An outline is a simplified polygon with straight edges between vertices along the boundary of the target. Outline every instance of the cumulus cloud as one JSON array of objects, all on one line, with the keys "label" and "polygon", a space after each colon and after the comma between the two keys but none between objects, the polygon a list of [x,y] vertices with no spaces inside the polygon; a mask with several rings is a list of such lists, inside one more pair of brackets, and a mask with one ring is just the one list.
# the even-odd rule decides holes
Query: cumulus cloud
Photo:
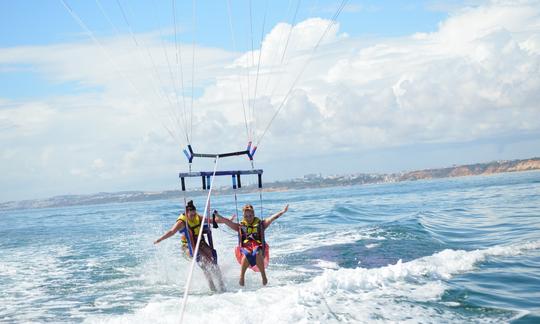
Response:
[{"label": "cumulus cloud", "polygon": [[[348,58],[339,60],[328,72],[326,79],[340,97],[330,101],[336,106],[336,113],[329,124],[336,128],[352,129],[360,125],[357,138],[367,138],[370,143],[380,146],[387,146],[426,142],[442,142],[465,141],[513,132],[538,130],[539,110],[537,105],[539,85],[539,56],[532,50],[534,41],[540,32],[539,7],[537,2],[523,3],[494,2],[489,5],[461,10],[442,23],[438,31],[430,34],[417,35],[404,39],[387,40],[359,50]],[[346,93],[338,89],[352,89]],[[366,133],[364,127],[373,131]]]},{"label": "cumulus cloud", "polygon": [[[293,25],[278,22],[264,37],[261,48],[241,54],[220,49],[198,46],[194,85],[193,122],[182,114],[191,111],[191,65],[184,65],[185,87],[181,92],[179,74],[169,70],[175,56],[174,44],[165,43],[154,33],[137,35],[143,47],[135,48],[129,37],[100,39],[108,53],[93,44],[77,43],[0,50],[0,62],[4,68],[16,69],[18,65],[32,64],[51,82],[75,84],[80,94],[23,102],[0,100],[0,137],[8,148],[1,155],[3,164],[38,156],[40,164],[24,163],[28,169],[57,168],[74,177],[99,175],[108,179],[142,174],[178,168],[183,158],[179,149],[185,142],[184,128],[193,129],[193,143],[197,150],[210,152],[236,150],[244,146],[248,136],[258,140],[277,111],[281,109],[265,136],[259,158],[271,162],[271,156],[289,157],[331,154],[336,150],[351,152],[423,143],[450,143],[476,140],[517,133],[540,132],[540,5],[537,1],[491,1],[486,3],[456,10],[431,33],[418,33],[404,37],[366,40],[347,36],[338,25],[321,18],[311,18]],[[326,35],[316,52],[311,51],[326,29]],[[185,50],[183,60],[188,63],[191,58]]]}]

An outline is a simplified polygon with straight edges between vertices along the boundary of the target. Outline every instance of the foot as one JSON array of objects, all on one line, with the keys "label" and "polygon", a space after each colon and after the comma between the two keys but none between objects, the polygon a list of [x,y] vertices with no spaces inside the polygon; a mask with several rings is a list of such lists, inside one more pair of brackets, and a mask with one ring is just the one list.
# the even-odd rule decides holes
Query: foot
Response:
[{"label": "foot", "polygon": [[267,285],[268,281],[266,275],[265,275],[263,276],[262,277],[262,283],[263,285]]},{"label": "foot", "polygon": [[244,286],[244,279],[242,276],[239,280],[239,284],[240,286]]}]

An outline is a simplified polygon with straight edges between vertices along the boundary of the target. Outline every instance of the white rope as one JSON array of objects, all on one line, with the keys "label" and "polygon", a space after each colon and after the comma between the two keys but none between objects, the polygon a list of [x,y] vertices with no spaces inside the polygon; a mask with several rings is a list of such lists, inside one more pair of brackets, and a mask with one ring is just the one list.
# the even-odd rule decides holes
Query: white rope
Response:
[{"label": "white rope", "polygon": [[[176,7],[175,0],[173,0],[172,3],[173,16],[174,28],[174,38],[176,53],[175,51],[176,58],[176,62],[178,69],[180,77],[181,88],[182,92],[181,93],[183,102],[184,122],[184,126],[186,130],[188,129],[187,117],[186,108],[185,91],[184,86],[184,74],[182,64],[182,59],[181,46],[178,45],[177,34],[178,34],[176,16]],[[190,144],[188,137],[188,144]]]},{"label": "white rope", "polygon": [[261,62],[261,59],[263,51],[263,44],[265,28],[267,13],[268,9],[269,1],[267,0],[266,5],[263,21],[261,34],[260,47],[256,73],[255,86],[253,99],[252,108],[253,124],[254,134],[255,136],[256,125],[255,112],[255,108],[257,96],[257,91],[259,75]]},{"label": "white rope", "polygon": [[[140,47],[139,42],[133,31],[127,15],[120,1],[121,0],[116,0],[116,1],[121,12],[123,18],[128,28],[133,39],[137,49],[141,48]],[[165,89],[165,83],[163,82],[154,59],[150,51],[148,46],[145,45],[146,53],[149,58],[158,81],[160,82],[162,88],[161,90]],[[179,128],[181,128],[177,110],[175,110],[167,94],[167,100],[169,100],[170,105],[172,108],[170,114],[175,121]],[[173,84],[174,92],[177,106],[180,106],[178,95],[178,90],[174,79],[171,73],[171,80]],[[185,134],[187,143],[189,144],[189,140],[187,134],[187,127],[184,126],[183,130]],[[170,74],[171,70],[168,59],[168,56],[166,56],[167,62],[169,69]],[[185,114],[181,116],[185,121]],[[155,12],[155,5],[153,9]]]},{"label": "white rope", "polygon": [[[238,80],[241,98],[241,101],[243,110],[243,114],[246,132],[247,141],[249,142],[251,140],[250,135],[249,128],[246,115],[246,111],[243,86],[241,80],[240,72],[239,71],[237,80]],[[230,0],[227,0],[227,4],[229,23],[229,27],[231,34],[232,43],[234,52],[236,52],[237,51],[236,40],[234,36],[234,30],[232,21],[232,17]]]},{"label": "white rope", "polygon": [[339,15],[345,6],[348,0],[342,0],[342,1],[336,12],[333,16],[330,22],[320,38],[312,50],[308,59],[297,76],[283,99],[275,112],[264,130],[262,134],[256,142],[256,146],[259,146],[263,138],[266,134],[274,120],[282,109],[297,83],[300,79],[309,64],[312,60],[316,51],[322,42],[322,41],[330,29],[336,22]]},{"label": "white rope", "polygon": [[[105,47],[96,37],[90,29],[79,16],[68,4],[65,0],[60,0],[60,1],[66,10],[77,23],[87,34],[92,40],[101,50],[105,55],[115,70],[117,74],[126,80],[129,86],[133,89],[135,93],[142,93],[134,84],[131,79],[126,76],[119,68],[117,62],[113,59],[111,54]],[[176,137],[175,133],[160,120],[155,114],[155,112],[149,109],[144,105],[145,110],[150,113],[152,117],[159,121],[161,125],[177,143],[181,145],[181,141]]]},{"label": "white rope", "polygon": [[[195,249],[193,254],[193,258],[191,264],[187,280],[183,298],[182,303],[181,310],[180,323],[184,322],[183,321],[184,314],[191,282],[194,269],[198,253],[202,236],[202,228],[201,228],[198,235]],[[210,197],[212,192],[215,174],[216,173],[219,157],[220,156],[216,156],[213,174],[211,178],[210,186],[205,205],[204,213],[203,214],[203,218],[201,223],[203,227],[207,217],[208,208],[210,201]]]},{"label": "white rope", "polygon": [[[144,55],[140,54],[143,52],[141,44],[143,45],[152,67],[152,73],[150,74],[152,83],[154,90],[160,99],[166,99],[169,105],[167,110],[168,116],[171,120],[175,121],[178,128],[182,130],[182,128],[179,122],[178,115],[168,94],[165,90],[165,83],[162,79],[158,70],[157,65],[152,54],[151,53],[148,46],[141,42],[139,42],[134,32],[125,10],[120,0],[116,0],[116,2],[126,25],[130,33],[131,38],[135,46],[137,54],[141,57]],[[120,34],[118,29],[109,17],[99,0],[95,0],[102,14],[117,33],[117,37],[120,41]],[[143,64],[141,59],[138,64]],[[177,105],[178,103],[178,97],[176,97]],[[176,88],[174,93],[177,93]],[[185,134],[185,127],[184,132]]]},{"label": "white rope", "polygon": [[[290,24],[291,27],[289,31],[281,57],[279,64],[276,64],[273,59],[272,63],[264,89],[263,93],[265,94],[268,93],[268,87],[273,77],[273,73],[276,66],[282,68],[284,64],[289,42],[296,23],[297,16],[301,2],[301,0],[298,0],[294,14],[293,18]],[[273,89],[269,97],[272,98],[276,91],[280,83],[284,73],[278,75],[278,77],[276,81]],[[279,45],[281,44],[284,38],[280,37]],[[277,55],[280,53],[276,53],[276,57]]]},{"label": "white rope", "polygon": [[[250,29],[251,51],[251,61],[247,66],[247,79],[248,101],[248,118],[250,125],[250,138],[254,139],[253,120],[253,115],[250,109],[251,100],[255,100],[251,95],[251,89],[250,80],[251,68],[254,64],[254,49],[253,32],[253,28],[252,5],[252,0],[249,0],[249,13]],[[248,61],[246,57],[246,62]]]},{"label": "white rope", "polygon": [[299,0],[296,7],[291,25],[291,28],[288,34],[288,36],[285,45],[280,63],[283,64],[283,63],[288,46],[291,36],[293,30],[295,25],[298,12],[301,2],[301,0]]},{"label": "white rope", "polygon": [[197,23],[196,16],[196,0],[192,0],[192,13],[193,29],[193,33],[192,56],[192,73],[191,96],[190,119],[190,141],[193,142],[193,119],[194,97],[195,96],[194,89],[195,67],[195,51]]}]

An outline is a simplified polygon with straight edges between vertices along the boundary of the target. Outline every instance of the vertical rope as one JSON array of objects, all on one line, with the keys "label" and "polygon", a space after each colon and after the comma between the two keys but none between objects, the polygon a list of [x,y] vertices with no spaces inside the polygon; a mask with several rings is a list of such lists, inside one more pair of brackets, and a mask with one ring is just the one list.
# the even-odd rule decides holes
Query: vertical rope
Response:
[{"label": "vertical rope", "polygon": [[[242,106],[243,110],[243,114],[245,126],[247,139],[248,143],[251,140],[250,135],[249,128],[247,120],[246,109],[245,105],[244,92],[242,82],[240,75],[240,71],[238,74],[238,80],[240,91]],[[234,36],[234,30],[232,21],[232,17],[230,0],[227,0],[227,4],[229,23],[229,27],[231,34],[231,38],[233,46],[233,50],[236,52],[237,51],[236,40]]]},{"label": "vertical rope", "polygon": [[[172,108],[170,116],[176,121],[176,123],[180,129],[180,123],[176,109],[174,109],[174,105],[172,104],[168,95],[163,89],[165,89],[165,83],[162,79],[158,70],[157,65],[149,48],[145,44],[146,53],[149,58],[155,75],[158,81],[161,86],[160,90],[164,92],[169,103]],[[135,46],[138,51],[142,51],[141,46],[139,42],[136,37],[131,24],[120,0],[115,0],[119,8],[123,18],[127,26]],[[178,92],[176,88],[176,82],[173,81],[173,84],[175,92],[176,102],[179,107],[179,103]],[[186,134],[186,140],[188,140],[186,130],[184,127],[184,131]],[[99,0],[95,0],[98,2],[99,4]],[[182,117],[185,119],[185,116]]]},{"label": "vertical rope", "polygon": [[267,0],[266,5],[263,21],[261,35],[259,54],[256,73],[255,84],[253,100],[252,107],[253,125],[253,129],[254,135],[255,137],[256,127],[255,110],[257,95],[258,82],[260,70],[261,60],[262,55],[263,51],[263,44],[265,28],[267,13],[268,9],[269,1]]},{"label": "vertical rope", "polygon": [[262,188],[259,188],[259,192],[260,204],[260,211],[261,209],[260,215],[261,219],[264,219],[263,212],[263,205],[262,192]]},{"label": "vertical rope", "polygon": [[184,216],[185,214],[187,218],[187,204],[186,191],[183,191],[184,208]]},{"label": "vertical rope", "polygon": [[[248,112],[250,125],[250,129],[251,133],[250,138],[254,139],[253,120],[253,116],[249,108],[250,106],[250,101],[255,99],[253,97],[249,97],[251,96],[250,77],[251,71],[250,73],[251,68],[254,64],[254,49],[253,32],[253,28],[252,5],[252,0],[249,0],[249,5],[250,37],[251,43],[251,60],[252,61],[245,65],[247,65],[247,79],[248,101]],[[248,60],[247,57],[246,60]]]},{"label": "vertical rope", "polygon": [[[184,127],[186,130],[186,135],[188,130],[187,123],[186,102],[185,98],[184,79],[181,54],[181,48],[178,44],[177,34],[178,34],[177,28],[176,13],[176,9],[175,0],[173,0],[172,3],[173,16],[174,30],[175,53],[177,67],[179,72],[179,76],[180,82],[183,107],[184,119],[183,117]],[[188,136],[187,143],[190,144],[190,140]],[[168,61],[168,54],[167,56],[167,63]],[[176,87],[176,80],[175,85]]]},{"label": "vertical rope", "polygon": [[[193,272],[200,246],[201,239],[203,235],[202,234],[202,227],[198,236],[189,271],[185,289],[182,302],[181,309],[180,323],[182,323],[184,315],[187,302],[188,295],[192,279]],[[214,163],[214,167],[213,174],[211,178],[210,186],[205,205],[205,207],[201,224],[205,225],[204,224],[206,220],[209,206],[210,204],[210,199],[213,188],[214,180],[218,164],[219,156],[216,156]]]},{"label": "vertical rope", "polygon": [[191,143],[193,140],[193,116],[194,96],[195,96],[194,91],[194,86],[195,64],[195,44],[196,40],[195,36],[196,30],[196,0],[193,0],[192,10],[193,30],[193,34],[192,57],[192,86],[191,99],[190,122],[190,137]]},{"label": "vertical rope", "polygon": [[234,195],[235,201],[235,205],[236,213],[237,221],[239,218],[238,203],[236,191],[235,191]]}]

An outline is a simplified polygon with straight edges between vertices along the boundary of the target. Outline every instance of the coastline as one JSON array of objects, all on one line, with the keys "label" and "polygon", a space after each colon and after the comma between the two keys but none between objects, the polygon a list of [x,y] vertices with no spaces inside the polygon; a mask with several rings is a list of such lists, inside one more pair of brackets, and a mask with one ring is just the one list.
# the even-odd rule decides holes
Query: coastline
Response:
[{"label": "coastline", "polygon": [[[387,183],[395,183],[399,182],[471,176],[477,176],[517,172],[540,170],[540,158],[535,157],[529,159],[497,161],[431,169],[417,170],[398,173],[384,174],[372,173],[374,174],[362,173],[324,176],[315,174],[308,174],[301,178],[266,183],[263,189],[264,192],[281,192],[304,189]],[[128,191],[109,193],[105,192],[85,195],[64,195],[43,199],[0,202],[0,211],[49,208],[73,206],[96,205],[110,203],[135,202],[169,199],[176,198],[181,194],[181,190],[167,190],[163,191]],[[215,191],[216,195],[232,194],[233,190],[229,188],[217,188]],[[244,193],[257,192],[258,188],[254,185],[242,187]],[[206,193],[199,189],[192,192],[191,195],[201,195]]]}]

